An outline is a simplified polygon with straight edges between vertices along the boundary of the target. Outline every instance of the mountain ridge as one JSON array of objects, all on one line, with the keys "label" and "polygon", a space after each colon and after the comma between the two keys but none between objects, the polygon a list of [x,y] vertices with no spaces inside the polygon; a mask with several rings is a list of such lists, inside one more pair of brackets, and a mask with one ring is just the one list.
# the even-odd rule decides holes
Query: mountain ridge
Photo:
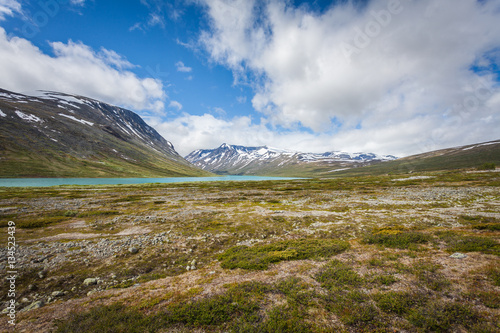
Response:
[{"label": "mountain ridge", "polygon": [[313,174],[315,170],[322,169],[335,170],[347,167],[356,167],[396,159],[396,157],[389,155],[379,155],[371,153],[350,153],[338,151],[333,151],[322,153],[306,153],[290,150],[279,149],[266,146],[257,146],[251,147],[224,143],[216,149],[202,149],[193,151],[185,157],[188,161],[201,168],[208,171],[220,174],[263,175],[298,175]]},{"label": "mountain ridge", "polygon": [[174,146],[150,126],[146,124],[142,118],[134,112],[87,97],[50,91],[40,91],[22,94],[0,89],[0,167],[0,177],[120,177],[193,176],[210,174],[193,166],[176,152]]}]

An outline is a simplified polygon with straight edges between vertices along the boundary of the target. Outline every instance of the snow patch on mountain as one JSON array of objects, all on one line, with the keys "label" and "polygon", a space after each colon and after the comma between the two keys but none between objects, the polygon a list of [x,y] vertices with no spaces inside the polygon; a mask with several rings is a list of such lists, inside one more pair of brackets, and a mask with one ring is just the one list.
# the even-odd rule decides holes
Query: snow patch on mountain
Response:
[{"label": "snow patch on mountain", "polygon": [[91,122],[85,120],[79,119],[73,116],[60,113],[58,115],[65,117],[70,119],[81,123],[87,125],[92,126],[95,124]]},{"label": "snow patch on mountain", "polygon": [[17,110],[15,112],[18,117],[28,122],[38,122],[43,123],[43,120],[36,116],[31,114],[27,114]]}]

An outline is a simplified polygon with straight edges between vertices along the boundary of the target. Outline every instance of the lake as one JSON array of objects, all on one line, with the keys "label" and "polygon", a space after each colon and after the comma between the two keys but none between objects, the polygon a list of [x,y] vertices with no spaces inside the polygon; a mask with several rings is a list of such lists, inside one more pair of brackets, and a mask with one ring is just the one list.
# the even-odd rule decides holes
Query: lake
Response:
[{"label": "lake", "polygon": [[254,181],[277,180],[285,180],[300,179],[302,178],[282,177],[243,176],[217,176],[215,177],[182,177],[160,178],[10,178],[0,179],[0,187],[44,187],[64,185],[106,185],[159,183],[199,182],[228,181]]}]

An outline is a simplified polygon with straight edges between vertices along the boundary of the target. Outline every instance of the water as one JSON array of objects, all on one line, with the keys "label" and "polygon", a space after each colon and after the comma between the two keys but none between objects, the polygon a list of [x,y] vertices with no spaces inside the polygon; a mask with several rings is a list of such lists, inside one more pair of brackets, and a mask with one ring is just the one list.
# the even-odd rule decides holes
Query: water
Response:
[{"label": "water", "polygon": [[253,181],[276,180],[284,180],[299,179],[301,178],[283,177],[272,177],[250,176],[219,176],[217,177],[183,177],[161,178],[16,178],[0,179],[0,187],[45,187],[63,185],[101,185],[134,184],[161,183],[196,182],[229,181]]}]

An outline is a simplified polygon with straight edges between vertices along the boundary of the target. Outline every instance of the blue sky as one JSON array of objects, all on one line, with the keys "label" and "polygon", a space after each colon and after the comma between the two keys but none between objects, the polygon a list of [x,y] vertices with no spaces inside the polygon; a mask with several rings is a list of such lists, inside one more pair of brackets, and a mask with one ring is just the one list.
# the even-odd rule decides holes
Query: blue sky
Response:
[{"label": "blue sky", "polygon": [[278,0],[43,0],[39,1],[0,0],[0,87],[18,92],[38,90],[54,90],[92,97],[133,110],[154,127],[184,156],[195,149],[212,148],[224,143],[247,145],[265,145],[302,151],[321,152],[336,150],[375,152],[402,156],[440,148],[499,139],[500,117],[500,95],[498,71],[500,60],[500,1],[450,0],[437,1],[425,0],[292,1]]}]

